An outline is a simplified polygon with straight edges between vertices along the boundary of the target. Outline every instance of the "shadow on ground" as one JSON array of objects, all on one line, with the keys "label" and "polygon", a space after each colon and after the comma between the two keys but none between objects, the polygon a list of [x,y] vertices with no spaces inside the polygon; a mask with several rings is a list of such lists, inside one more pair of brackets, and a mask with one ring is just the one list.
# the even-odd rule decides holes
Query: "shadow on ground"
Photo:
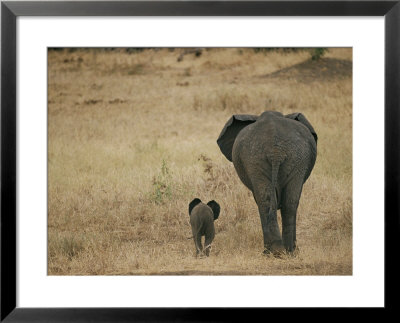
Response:
[{"label": "shadow on ground", "polygon": [[310,83],[310,82],[332,80],[348,78],[352,76],[352,63],[351,61],[332,58],[322,58],[316,61],[310,60],[279,70],[273,73],[261,76],[261,78],[285,78],[289,80],[293,80]]}]

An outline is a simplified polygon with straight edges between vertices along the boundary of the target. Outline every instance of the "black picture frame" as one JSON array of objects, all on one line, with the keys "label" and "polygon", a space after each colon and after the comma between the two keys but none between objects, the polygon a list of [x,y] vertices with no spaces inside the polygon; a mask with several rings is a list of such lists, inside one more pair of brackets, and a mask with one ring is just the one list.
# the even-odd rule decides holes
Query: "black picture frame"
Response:
[{"label": "black picture frame", "polygon": [[399,233],[399,184],[400,176],[399,169],[400,145],[399,140],[400,96],[400,0],[394,1],[120,1],[44,2],[5,1],[1,3],[1,287],[1,322],[93,322],[144,322],[237,321],[244,317],[256,317],[274,309],[260,308],[244,309],[215,308],[211,309],[199,308],[20,308],[16,306],[17,293],[16,278],[16,191],[17,187],[16,124],[16,19],[20,16],[383,16],[385,20],[385,172],[385,310],[395,309],[395,296],[390,292],[399,285],[398,274],[391,275],[391,269],[395,269],[398,250],[394,239]]}]

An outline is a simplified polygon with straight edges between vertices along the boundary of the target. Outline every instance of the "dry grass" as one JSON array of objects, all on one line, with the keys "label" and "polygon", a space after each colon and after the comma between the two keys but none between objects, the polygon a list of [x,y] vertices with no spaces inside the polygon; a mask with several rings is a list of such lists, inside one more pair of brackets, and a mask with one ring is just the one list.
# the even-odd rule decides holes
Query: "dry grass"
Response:
[{"label": "dry grass", "polygon": [[[255,52],[251,49],[208,49],[199,57],[189,54],[181,62],[177,62],[181,49],[149,50],[138,52],[91,50],[63,51],[49,51],[48,125],[48,274],[53,275],[122,275],[153,274],[270,275],[352,275],[352,79],[347,67],[352,60],[351,49],[330,49],[324,61],[302,64],[310,58],[309,52]],[[297,238],[300,251],[296,257],[276,258],[262,255],[263,248],[261,226],[256,205],[251,194],[239,180],[231,163],[220,153],[216,140],[224,124],[233,113],[258,114],[265,110],[277,110],[283,113],[303,112],[311,122],[319,135],[317,163],[304,188],[298,212]],[[194,241],[186,239],[191,235],[187,206],[195,196],[207,201],[213,198],[221,204],[221,214],[216,223],[216,235],[211,256],[205,259],[194,258]]]}]

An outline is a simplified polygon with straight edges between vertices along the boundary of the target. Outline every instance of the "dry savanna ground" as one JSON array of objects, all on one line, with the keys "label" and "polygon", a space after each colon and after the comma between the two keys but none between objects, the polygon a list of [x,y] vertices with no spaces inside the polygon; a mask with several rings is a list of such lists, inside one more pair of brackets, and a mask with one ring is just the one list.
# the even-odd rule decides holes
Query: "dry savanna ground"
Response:
[{"label": "dry savanna ground", "polygon": [[[320,60],[311,60],[309,50],[257,50],[249,48],[206,49],[199,55],[190,53],[177,60],[183,49],[128,50],[76,49],[48,50],[48,275],[352,275],[352,50],[348,48],[330,48]],[[294,257],[285,255],[280,258],[262,255],[263,245],[261,226],[256,204],[251,194],[238,178],[232,164],[220,152],[216,140],[225,123],[232,114],[259,114],[266,110],[276,110],[285,113],[302,112],[313,125],[319,137],[317,162],[311,175],[305,184],[298,211],[297,238],[299,253]],[[188,213],[188,204],[195,196],[206,202],[214,198],[221,206],[221,215],[215,223],[216,234],[210,258],[196,259]]]}]

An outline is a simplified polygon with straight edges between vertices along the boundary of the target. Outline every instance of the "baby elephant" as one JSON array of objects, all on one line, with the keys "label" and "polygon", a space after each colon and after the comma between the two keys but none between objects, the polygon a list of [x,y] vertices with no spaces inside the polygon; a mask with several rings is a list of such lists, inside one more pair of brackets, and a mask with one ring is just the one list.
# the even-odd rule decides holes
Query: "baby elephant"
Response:
[{"label": "baby elephant", "polygon": [[[189,210],[190,222],[192,230],[193,238],[195,243],[196,251],[196,256],[205,254],[208,257],[211,249],[211,244],[215,236],[214,221],[218,218],[220,211],[220,207],[218,203],[214,200],[210,201],[206,204],[202,203],[201,199],[195,198],[189,205]],[[201,238],[203,236],[205,236],[205,245],[204,250],[202,245]]]}]

